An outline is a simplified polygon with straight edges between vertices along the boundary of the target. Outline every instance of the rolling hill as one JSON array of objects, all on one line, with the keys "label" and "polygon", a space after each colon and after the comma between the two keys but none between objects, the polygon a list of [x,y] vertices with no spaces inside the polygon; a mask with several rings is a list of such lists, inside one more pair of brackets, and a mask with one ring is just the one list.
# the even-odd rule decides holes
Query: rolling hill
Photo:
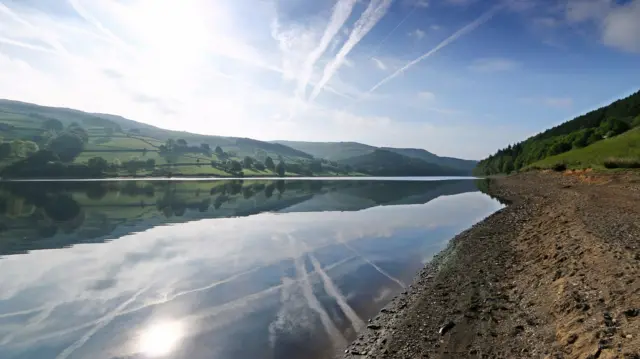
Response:
[{"label": "rolling hill", "polygon": [[[73,109],[50,107],[9,100],[0,100],[0,175],[7,177],[64,177],[141,175],[158,176],[170,175],[201,176],[274,176],[279,169],[274,164],[280,162],[287,167],[278,174],[288,176],[378,175],[382,176],[401,175],[412,176],[447,175],[468,175],[476,162],[437,156],[423,149],[381,148],[355,142],[323,143],[313,142],[279,141],[268,142],[247,138],[216,136],[169,130],[138,122],[116,115],[85,112]],[[268,158],[274,161],[267,166]]]},{"label": "rolling hill", "polygon": [[341,160],[340,163],[346,164],[352,167],[357,171],[371,174],[379,176],[428,176],[467,175],[468,171],[454,169],[427,162],[417,158],[406,156],[396,152],[384,149],[375,149],[373,152],[362,155]]},{"label": "rolling hill", "polygon": [[[511,172],[520,170],[545,159],[576,151],[578,158],[591,152],[590,147],[605,141],[596,148],[606,148],[618,141],[609,141],[632,128],[640,126],[640,90],[634,94],[554,127],[514,145],[500,150],[495,154],[479,162],[474,172],[479,175],[486,175]],[[587,162],[588,158],[581,158],[582,162]],[[618,153],[615,149],[610,154]],[[597,155],[594,151],[591,155]],[[575,156],[567,154],[568,157]],[[555,159],[564,158],[560,156]],[[548,161],[556,161],[552,159]]]},{"label": "rolling hill", "polygon": [[[461,173],[470,174],[477,164],[477,161],[460,159],[449,157],[441,157],[434,154],[423,149],[409,148],[376,147],[356,142],[314,142],[292,141],[274,141],[273,142],[285,145],[313,155],[314,157],[323,158],[341,163],[352,164],[354,158],[372,154],[377,150],[382,150],[391,152],[411,158],[420,160],[426,163],[442,167],[449,171],[454,170],[450,173]],[[430,167],[434,169],[437,167]]]},{"label": "rolling hill", "polygon": [[640,168],[640,128],[635,128],[620,135],[599,141],[587,147],[576,149],[535,162],[528,167],[531,169],[537,168],[544,169],[553,168],[560,164],[570,169],[595,168]]}]

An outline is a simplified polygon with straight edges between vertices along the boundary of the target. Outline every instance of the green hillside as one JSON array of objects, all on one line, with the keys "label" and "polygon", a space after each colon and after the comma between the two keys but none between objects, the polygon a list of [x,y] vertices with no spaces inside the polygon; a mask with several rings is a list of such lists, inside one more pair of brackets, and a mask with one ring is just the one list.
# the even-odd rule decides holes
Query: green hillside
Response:
[{"label": "green hillside", "polygon": [[587,168],[640,168],[640,128],[635,128],[620,135],[597,142],[587,147],[573,150],[538,161],[529,166],[531,168],[553,168],[560,164],[564,164],[568,169]]},{"label": "green hillside", "polygon": [[350,158],[340,161],[342,163],[351,166],[354,170],[379,176],[422,176],[433,175],[437,176],[456,175],[464,175],[469,174],[465,171],[457,170],[426,162],[420,159],[407,156],[387,150],[381,149],[377,149],[370,153]]},{"label": "green hillside", "polygon": [[[623,99],[616,101],[609,105],[590,112],[545,131],[524,141],[500,150],[495,154],[481,161],[475,169],[475,173],[479,175],[486,175],[511,172],[519,170],[544,159],[584,148],[588,148],[606,139],[612,139],[634,127],[640,126],[640,91],[639,91]],[[588,151],[580,151],[581,154],[591,153]]]},{"label": "green hillside", "polygon": [[420,159],[426,162],[470,173],[474,169],[478,162],[473,160],[467,160],[449,157],[441,157],[434,154],[423,149],[407,148],[393,148],[383,147],[382,149],[391,151],[409,157]]},{"label": "green hillside", "polygon": [[315,142],[293,141],[272,141],[275,143],[285,145],[312,155],[313,157],[322,158],[332,161],[337,161],[370,153],[374,151],[377,147],[355,142]]},{"label": "green hillside", "polygon": [[[378,149],[387,151],[411,158],[420,160],[428,164],[437,165],[436,167],[430,167],[438,171],[442,170],[438,167],[445,167],[450,174],[459,174],[463,172],[470,175],[473,169],[477,165],[477,161],[438,156],[423,149],[382,147],[380,148],[356,142],[315,142],[293,141],[275,141],[275,143],[279,143],[313,155],[314,157],[323,158],[340,163],[351,164],[354,158],[359,158],[363,156],[371,154]],[[379,158],[370,156],[365,158]],[[407,158],[400,161],[406,162]]]},{"label": "green hillside", "polygon": [[7,178],[57,178],[61,177],[84,178],[124,176],[240,176],[324,176],[347,175],[398,175],[417,176],[470,174],[468,161],[438,157],[421,149],[390,149],[383,151],[372,146],[353,142],[331,143],[292,142],[288,141],[267,142],[246,138],[214,136],[167,130],[114,115],[84,112],[72,109],[48,107],[0,99],[0,176]]}]

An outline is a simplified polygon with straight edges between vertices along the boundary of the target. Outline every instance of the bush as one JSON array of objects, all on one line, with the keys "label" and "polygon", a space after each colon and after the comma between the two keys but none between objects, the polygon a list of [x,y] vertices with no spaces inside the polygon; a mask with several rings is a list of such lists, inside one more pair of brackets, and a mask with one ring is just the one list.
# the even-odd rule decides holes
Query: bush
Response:
[{"label": "bush", "polygon": [[552,166],[552,169],[557,172],[562,172],[566,170],[567,168],[566,164],[564,163],[557,163]]},{"label": "bush", "polygon": [[604,167],[609,169],[622,168],[640,168],[640,159],[636,158],[610,158],[604,161]]}]

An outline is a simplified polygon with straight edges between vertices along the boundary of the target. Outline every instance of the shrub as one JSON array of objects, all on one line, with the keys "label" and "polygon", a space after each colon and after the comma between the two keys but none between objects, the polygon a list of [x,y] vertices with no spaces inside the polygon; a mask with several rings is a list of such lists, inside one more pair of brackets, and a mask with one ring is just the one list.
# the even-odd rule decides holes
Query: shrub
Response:
[{"label": "shrub", "polygon": [[566,170],[567,168],[566,164],[564,163],[557,163],[552,166],[552,169],[557,172],[562,172]]},{"label": "shrub", "polygon": [[640,168],[640,158],[609,158],[604,161],[604,167],[609,169],[622,168]]}]

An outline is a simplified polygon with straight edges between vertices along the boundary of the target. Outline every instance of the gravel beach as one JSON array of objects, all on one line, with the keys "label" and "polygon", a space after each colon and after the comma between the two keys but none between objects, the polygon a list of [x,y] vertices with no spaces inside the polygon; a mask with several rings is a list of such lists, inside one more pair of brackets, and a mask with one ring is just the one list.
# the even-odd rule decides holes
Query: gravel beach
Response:
[{"label": "gravel beach", "polygon": [[345,351],[344,358],[640,358],[640,177],[636,174],[596,174],[588,172],[520,174],[488,181],[487,193],[510,204],[454,238],[447,249],[419,273],[407,291],[393,300],[368,324],[368,328]]}]

